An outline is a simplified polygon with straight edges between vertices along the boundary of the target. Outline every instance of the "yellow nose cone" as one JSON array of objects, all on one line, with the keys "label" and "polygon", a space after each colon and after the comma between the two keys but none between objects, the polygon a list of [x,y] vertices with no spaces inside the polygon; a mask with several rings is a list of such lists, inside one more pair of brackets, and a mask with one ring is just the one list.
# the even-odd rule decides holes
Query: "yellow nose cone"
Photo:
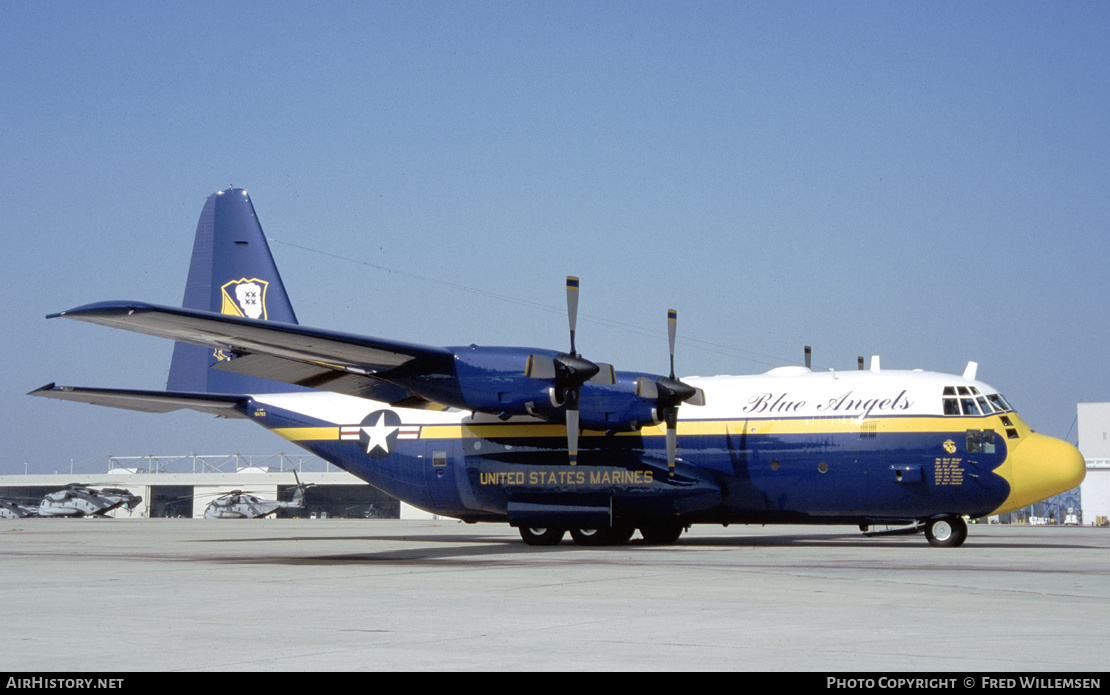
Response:
[{"label": "yellow nose cone", "polygon": [[1085,478],[1085,462],[1079,450],[1065,441],[1031,432],[1010,453],[1004,465],[996,471],[1010,483],[1011,490],[1010,495],[1000,507],[992,513],[998,514],[1016,510],[1078,486]]}]

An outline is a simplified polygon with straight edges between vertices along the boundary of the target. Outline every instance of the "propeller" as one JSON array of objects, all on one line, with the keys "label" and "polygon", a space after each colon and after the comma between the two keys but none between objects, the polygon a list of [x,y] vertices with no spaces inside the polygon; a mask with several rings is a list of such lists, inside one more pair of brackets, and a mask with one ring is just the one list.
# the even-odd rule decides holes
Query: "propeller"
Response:
[{"label": "propeller", "polygon": [[693,405],[705,405],[705,397],[702,389],[691,386],[675,378],[674,360],[677,325],[677,311],[672,309],[668,311],[668,327],[670,370],[669,376],[656,379],[641,377],[636,381],[636,396],[655,401],[659,417],[666,423],[666,447],[669,475],[673,477],[677,453],[677,415],[679,405],[685,401]]},{"label": "propeller", "polygon": [[535,354],[529,355],[525,372],[526,376],[537,379],[549,379],[555,382],[555,392],[560,403],[565,406],[568,454],[570,465],[577,465],[581,387],[587,381],[610,385],[615,383],[615,371],[610,364],[592,362],[583,358],[577,353],[575,341],[578,308],[579,278],[567,275],[566,284],[567,304],[570,341],[570,353],[561,353],[554,358]]}]

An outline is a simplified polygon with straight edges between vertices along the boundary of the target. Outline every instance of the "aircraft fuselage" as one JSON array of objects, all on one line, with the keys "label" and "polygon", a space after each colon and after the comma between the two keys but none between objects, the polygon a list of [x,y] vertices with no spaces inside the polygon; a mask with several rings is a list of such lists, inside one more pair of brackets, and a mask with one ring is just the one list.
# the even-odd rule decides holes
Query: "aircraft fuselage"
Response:
[{"label": "aircraft fuselage", "polygon": [[[648,426],[634,432],[582,432],[577,466],[567,465],[564,427],[525,416],[506,419],[460,411],[411,410],[334,394],[316,394],[317,403],[307,407],[302,394],[294,402],[279,394],[257,396],[248,408],[252,419],[383,490],[428,511],[469,521],[507,520],[515,525],[542,523],[545,512],[572,525],[644,519],[673,518],[686,523],[899,523],[948,515],[979,517],[1019,508],[1083,477],[1083,459],[1070,444],[1033,433],[991,386],[958,376],[915,371],[812,372],[803,368],[788,368],[757,376],[689,377],[685,381],[706,391],[706,406],[685,406],[678,424],[679,453],[673,473],[667,467],[663,426]],[[1021,453],[1036,450],[1033,461]]]}]

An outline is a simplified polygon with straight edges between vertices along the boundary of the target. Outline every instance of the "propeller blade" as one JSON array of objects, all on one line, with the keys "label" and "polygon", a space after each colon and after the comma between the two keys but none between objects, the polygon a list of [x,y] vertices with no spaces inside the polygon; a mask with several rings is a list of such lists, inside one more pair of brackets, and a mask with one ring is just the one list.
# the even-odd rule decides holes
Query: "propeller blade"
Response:
[{"label": "propeller blade", "polygon": [[595,363],[599,368],[599,372],[588,380],[591,382],[602,385],[614,385],[616,382],[615,368],[611,364],[605,363]]},{"label": "propeller blade", "polygon": [[812,358],[812,351],[811,346],[804,346],[805,361],[805,365],[806,369],[811,368]]},{"label": "propeller blade", "polygon": [[695,406],[704,406],[706,403],[705,394],[702,388],[694,387],[694,395],[686,399],[685,402]]},{"label": "propeller blade", "polygon": [[577,465],[578,453],[579,421],[579,412],[576,402],[574,408],[570,407],[569,398],[566,413],[567,436],[569,464],[573,466]]},{"label": "propeller blade", "polygon": [[570,332],[570,355],[576,355],[575,342],[575,337],[578,305],[579,283],[579,277],[567,276],[566,283],[568,317]]},{"label": "propeller blade", "polygon": [[675,465],[677,453],[677,406],[673,406],[666,409],[666,451],[669,476],[673,477],[675,473]]},{"label": "propeller blade", "polygon": [[[570,354],[559,354],[553,361],[555,368],[557,385],[562,389],[566,411],[567,441],[568,457],[570,465],[577,465],[579,430],[579,404],[582,384],[596,377],[602,370],[601,366],[578,356],[576,349],[575,340],[579,294],[579,277],[567,276],[566,283],[568,318],[570,333]],[[615,374],[609,365],[610,378],[615,382]]]},{"label": "propeller blade", "polygon": [[531,354],[528,358],[525,371],[526,376],[535,379],[555,379],[557,372],[554,360],[548,357],[541,355]]},{"label": "propeller blade", "polygon": [[669,345],[670,367],[670,378],[675,379],[674,360],[677,326],[677,311],[671,308],[668,312],[668,329]]}]

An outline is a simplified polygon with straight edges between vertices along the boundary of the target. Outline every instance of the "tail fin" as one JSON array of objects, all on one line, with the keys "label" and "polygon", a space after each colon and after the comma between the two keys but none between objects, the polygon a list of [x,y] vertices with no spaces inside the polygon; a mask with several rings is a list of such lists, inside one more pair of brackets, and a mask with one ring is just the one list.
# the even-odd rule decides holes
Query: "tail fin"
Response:
[{"label": "tail fin", "polygon": [[[209,195],[199,219],[182,307],[266,320],[297,324],[297,320],[275,264],[248,193],[241,189],[231,188]],[[266,379],[210,369],[213,364],[228,357],[209,348],[178,342],[174,348],[167,387],[171,391],[183,391],[217,393],[268,393],[289,391],[297,388]]]}]

